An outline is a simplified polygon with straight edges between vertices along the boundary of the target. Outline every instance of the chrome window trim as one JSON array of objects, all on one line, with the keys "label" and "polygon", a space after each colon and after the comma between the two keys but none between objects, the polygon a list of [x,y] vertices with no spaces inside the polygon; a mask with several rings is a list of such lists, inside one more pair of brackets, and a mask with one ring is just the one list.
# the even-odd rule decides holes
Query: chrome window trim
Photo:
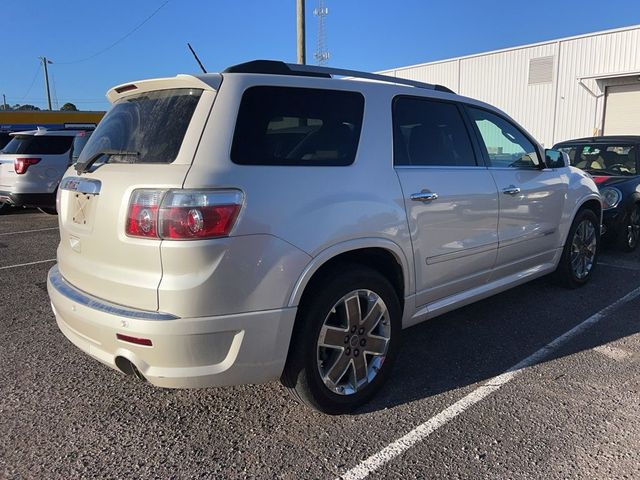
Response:
[{"label": "chrome window trim", "polygon": [[74,287],[66,281],[60,272],[58,266],[54,265],[49,271],[48,276],[49,282],[56,291],[70,300],[80,305],[112,315],[120,316],[138,320],[162,321],[178,319],[180,317],[165,313],[128,308],[99,299],[83,292]]},{"label": "chrome window trim", "polygon": [[477,170],[481,169],[483,170],[487,170],[487,167],[483,165],[453,166],[445,166],[431,165],[427,166],[415,165],[395,165],[393,169],[405,169],[438,170]]}]

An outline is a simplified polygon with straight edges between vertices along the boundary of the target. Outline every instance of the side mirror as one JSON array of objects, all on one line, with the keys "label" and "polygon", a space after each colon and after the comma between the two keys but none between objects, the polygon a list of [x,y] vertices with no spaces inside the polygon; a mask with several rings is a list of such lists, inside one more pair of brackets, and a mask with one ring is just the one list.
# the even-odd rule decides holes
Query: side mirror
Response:
[{"label": "side mirror", "polygon": [[557,150],[549,149],[545,149],[545,163],[548,168],[562,168],[570,166],[570,161],[569,157],[567,153]]}]

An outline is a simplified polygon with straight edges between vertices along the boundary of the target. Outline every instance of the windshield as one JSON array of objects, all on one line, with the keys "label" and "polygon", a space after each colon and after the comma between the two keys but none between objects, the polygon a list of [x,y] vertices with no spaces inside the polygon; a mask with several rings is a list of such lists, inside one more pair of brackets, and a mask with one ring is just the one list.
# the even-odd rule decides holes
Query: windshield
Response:
[{"label": "windshield", "polygon": [[557,149],[564,152],[569,155],[571,165],[586,171],[594,175],[623,175],[628,176],[637,174],[636,156],[635,147],[631,145],[613,145],[592,144],[588,145],[576,145],[561,147]]},{"label": "windshield", "polygon": [[191,118],[199,100],[202,90],[196,89],[172,89],[144,93],[127,97],[117,102],[101,121],[82,151],[78,159],[79,164],[85,163],[102,151],[111,150],[138,152],[137,156],[125,155],[112,155],[108,160],[112,163],[172,163],[177,156]]},{"label": "windshield", "polygon": [[71,147],[74,136],[57,136],[49,135],[45,136],[41,135],[37,136],[29,135],[19,135],[13,137],[9,143],[2,149],[2,153],[9,154],[48,154],[53,155],[67,153]]}]

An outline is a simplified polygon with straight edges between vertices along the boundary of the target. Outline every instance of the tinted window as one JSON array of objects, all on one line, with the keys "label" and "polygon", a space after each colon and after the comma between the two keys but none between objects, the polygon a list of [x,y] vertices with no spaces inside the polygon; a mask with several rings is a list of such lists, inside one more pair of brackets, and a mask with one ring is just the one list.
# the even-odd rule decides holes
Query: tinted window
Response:
[{"label": "tinted window", "polygon": [[571,165],[596,174],[627,175],[636,175],[636,150],[634,146],[630,145],[612,145],[592,144],[590,145],[582,145],[578,147],[570,147],[575,151],[572,158],[570,153]]},{"label": "tinted window", "polygon": [[32,136],[34,135],[24,136],[14,136],[12,140],[2,149],[4,153],[11,154],[64,154],[70,149],[73,141],[73,136]]},{"label": "tinted window", "polygon": [[362,123],[364,99],[361,94],[354,92],[299,88],[275,87],[253,87],[246,90],[242,98],[235,129],[231,155],[232,162],[239,164],[256,165],[338,166],[351,164],[355,159]]},{"label": "tinted window", "polygon": [[499,116],[485,110],[473,108],[468,108],[471,116],[477,126],[485,146],[491,166],[496,167],[527,168],[538,168],[540,161],[536,148],[516,126]]},{"label": "tinted window", "polygon": [[459,109],[455,104],[405,97],[394,100],[394,165],[442,166],[475,166],[476,162],[468,133]]},{"label": "tinted window", "polygon": [[82,151],[78,160],[82,164],[101,151],[108,150],[120,150],[140,153],[136,156],[122,156],[114,155],[109,158],[110,163],[122,162],[131,163],[169,163],[174,161],[177,156],[192,116],[202,92],[198,89],[174,89],[155,91],[126,97],[118,101],[100,122]]},{"label": "tinted window", "polygon": [[7,133],[0,133],[0,149],[1,149],[11,140],[11,136]]},{"label": "tinted window", "polygon": [[76,135],[73,142],[72,157],[72,163],[75,163],[92,134],[92,132],[81,132]]}]

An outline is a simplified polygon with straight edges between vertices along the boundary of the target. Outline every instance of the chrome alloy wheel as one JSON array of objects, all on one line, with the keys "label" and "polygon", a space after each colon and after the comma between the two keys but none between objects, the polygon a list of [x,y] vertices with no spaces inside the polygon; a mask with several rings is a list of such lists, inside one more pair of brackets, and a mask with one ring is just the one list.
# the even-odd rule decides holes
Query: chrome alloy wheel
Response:
[{"label": "chrome alloy wheel", "polygon": [[627,246],[631,249],[635,248],[640,238],[640,208],[636,206],[633,210],[630,215],[629,222],[627,226]]},{"label": "chrome alloy wheel", "polygon": [[575,277],[581,280],[587,277],[592,269],[596,253],[597,243],[596,231],[592,222],[587,219],[580,222],[574,233],[571,249],[571,267]]},{"label": "chrome alloy wheel", "polygon": [[335,304],[325,319],[320,331],[317,343],[317,365],[322,381],[332,392],[342,395],[350,395],[359,391],[375,378],[383,364],[389,345],[391,333],[391,324],[387,307],[382,299],[373,291],[361,289],[348,293]]}]

